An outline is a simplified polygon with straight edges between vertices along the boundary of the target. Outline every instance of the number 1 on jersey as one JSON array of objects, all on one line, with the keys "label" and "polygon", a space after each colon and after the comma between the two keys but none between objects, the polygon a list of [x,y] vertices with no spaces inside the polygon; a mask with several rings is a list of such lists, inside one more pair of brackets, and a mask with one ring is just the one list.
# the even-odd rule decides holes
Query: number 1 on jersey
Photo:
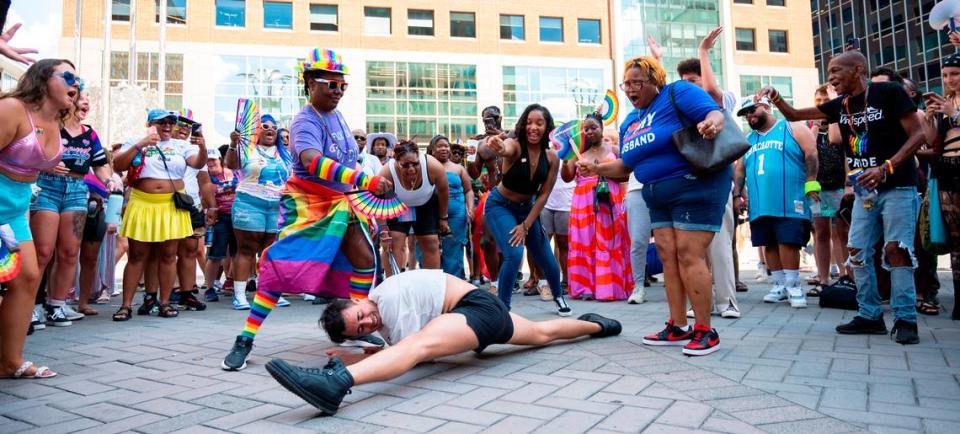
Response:
[{"label": "number 1 on jersey", "polygon": [[757,175],[760,176],[764,175],[764,156],[765,155],[761,154],[758,157],[758,166]]}]

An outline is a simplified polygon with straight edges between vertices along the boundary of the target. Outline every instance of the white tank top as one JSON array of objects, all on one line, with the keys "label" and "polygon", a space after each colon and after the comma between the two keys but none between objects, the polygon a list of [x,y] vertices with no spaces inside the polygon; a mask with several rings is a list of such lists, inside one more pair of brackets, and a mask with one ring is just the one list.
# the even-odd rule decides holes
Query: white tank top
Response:
[{"label": "white tank top", "polygon": [[397,197],[404,203],[409,206],[415,207],[423,205],[428,202],[434,193],[435,186],[429,183],[426,153],[420,156],[420,167],[422,178],[422,182],[420,188],[413,190],[408,190],[403,187],[399,179],[396,171],[397,161],[394,160],[388,163],[393,180],[394,188]]}]

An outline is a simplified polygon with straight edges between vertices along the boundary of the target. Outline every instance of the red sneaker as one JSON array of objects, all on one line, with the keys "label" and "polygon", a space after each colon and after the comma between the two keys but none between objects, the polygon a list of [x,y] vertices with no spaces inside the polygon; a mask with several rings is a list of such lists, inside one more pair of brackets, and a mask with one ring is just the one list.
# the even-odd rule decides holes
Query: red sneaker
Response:
[{"label": "red sneaker", "polygon": [[693,338],[683,347],[682,354],[689,356],[701,356],[711,354],[719,349],[719,335],[716,330],[698,324],[693,327]]},{"label": "red sneaker", "polygon": [[673,320],[666,321],[666,327],[661,331],[657,333],[645,336],[642,341],[644,345],[661,346],[679,346],[684,344],[693,337],[694,333],[692,329],[688,330],[683,329],[674,325]]}]

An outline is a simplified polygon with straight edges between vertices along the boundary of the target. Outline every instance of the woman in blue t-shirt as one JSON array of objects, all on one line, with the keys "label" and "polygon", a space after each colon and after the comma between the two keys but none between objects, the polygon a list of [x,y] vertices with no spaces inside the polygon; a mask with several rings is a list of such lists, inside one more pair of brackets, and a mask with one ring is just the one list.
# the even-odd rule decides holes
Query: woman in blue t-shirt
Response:
[{"label": "woman in blue t-shirt", "polygon": [[[643,342],[648,345],[684,345],[683,353],[687,355],[705,355],[718,350],[719,336],[710,326],[711,298],[711,277],[706,262],[708,246],[720,228],[731,184],[732,172],[730,168],[706,175],[694,175],[690,165],[673,144],[672,133],[686,125],[694,125],[705,138],[712,139],[724,128],[724,118],[721,109],[707,93],[698,87],[683,80],[668,84],[662,67],[653,57],[638,57],[626,63],[621,88],[635,108],[620,126],[621,148],[620,158],[612,162],[599,164],[581,160],[579,167],[584,177],[593,174],[614,178],[623,178],[633,173],[643,185],[643,197],[650,211],[651,222],[658,252],[663,262],[666,293],[671,315],[664,330],[644,337]],[[692,329],[686,325],[685,309],[688,296],[693,304],[696,322]]]}]

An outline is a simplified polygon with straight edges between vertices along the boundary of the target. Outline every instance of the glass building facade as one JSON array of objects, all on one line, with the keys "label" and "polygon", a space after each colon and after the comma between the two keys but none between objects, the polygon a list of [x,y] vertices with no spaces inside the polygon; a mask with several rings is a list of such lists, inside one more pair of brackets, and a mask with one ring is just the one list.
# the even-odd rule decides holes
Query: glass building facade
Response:
[{"label": "glass building facade", "polygon": [[848,41],[857,40],[861,51],[867,57],[870,68],[886,67],[896,70],[918,82],[923,90],[941,92],[940,61],[943,56],[951,54],[955,51],[949,44],[946,32],[932,29],[928,23],[929,12],[937,0],[811,0],[815,61],[820,74],[820,82],[826,82],[827,66],[832,55],[842,52]]},{"label": "glass building facade", "polygon": [[548,108],[557,125],[562,122],[579,119],[597,108],[604,94],[603,71],[599,69],[515,66],[503,66],[503,128],[512,128],[523,111],[529,104],[538,103]]},{"label": "glass building facade", "polygon": [[[623,0],[621,11],[621,24],[618,28],[624,59],[650,54],[646,40],[647,35],[651,35],[663,46],[663,60],[668,76],[668,82],[679,78],[676,72],[676,65],[683,60],[697,57],[699,42],[714,28],[720,24],[719,0]],[[723,73],[721,64],[722,48],[718,46],[711,51],[711,63],[721,85],[724,86]],[[622,65],[621,61],[616,66],[618,70]]]},{"label": "glass building facade", "polygon": [[299,112],[305,102],[302,92],[302,84],[294,72],[297,59],[282,57],[230,56],[220,56],[215,79],[214,102],[214,127],[218,132],[225,133],[234,130],[238,98],[247,98],[255,100],[259,106],[261,114],[271,114],[283,126],[289,126],[294,115]]}]

